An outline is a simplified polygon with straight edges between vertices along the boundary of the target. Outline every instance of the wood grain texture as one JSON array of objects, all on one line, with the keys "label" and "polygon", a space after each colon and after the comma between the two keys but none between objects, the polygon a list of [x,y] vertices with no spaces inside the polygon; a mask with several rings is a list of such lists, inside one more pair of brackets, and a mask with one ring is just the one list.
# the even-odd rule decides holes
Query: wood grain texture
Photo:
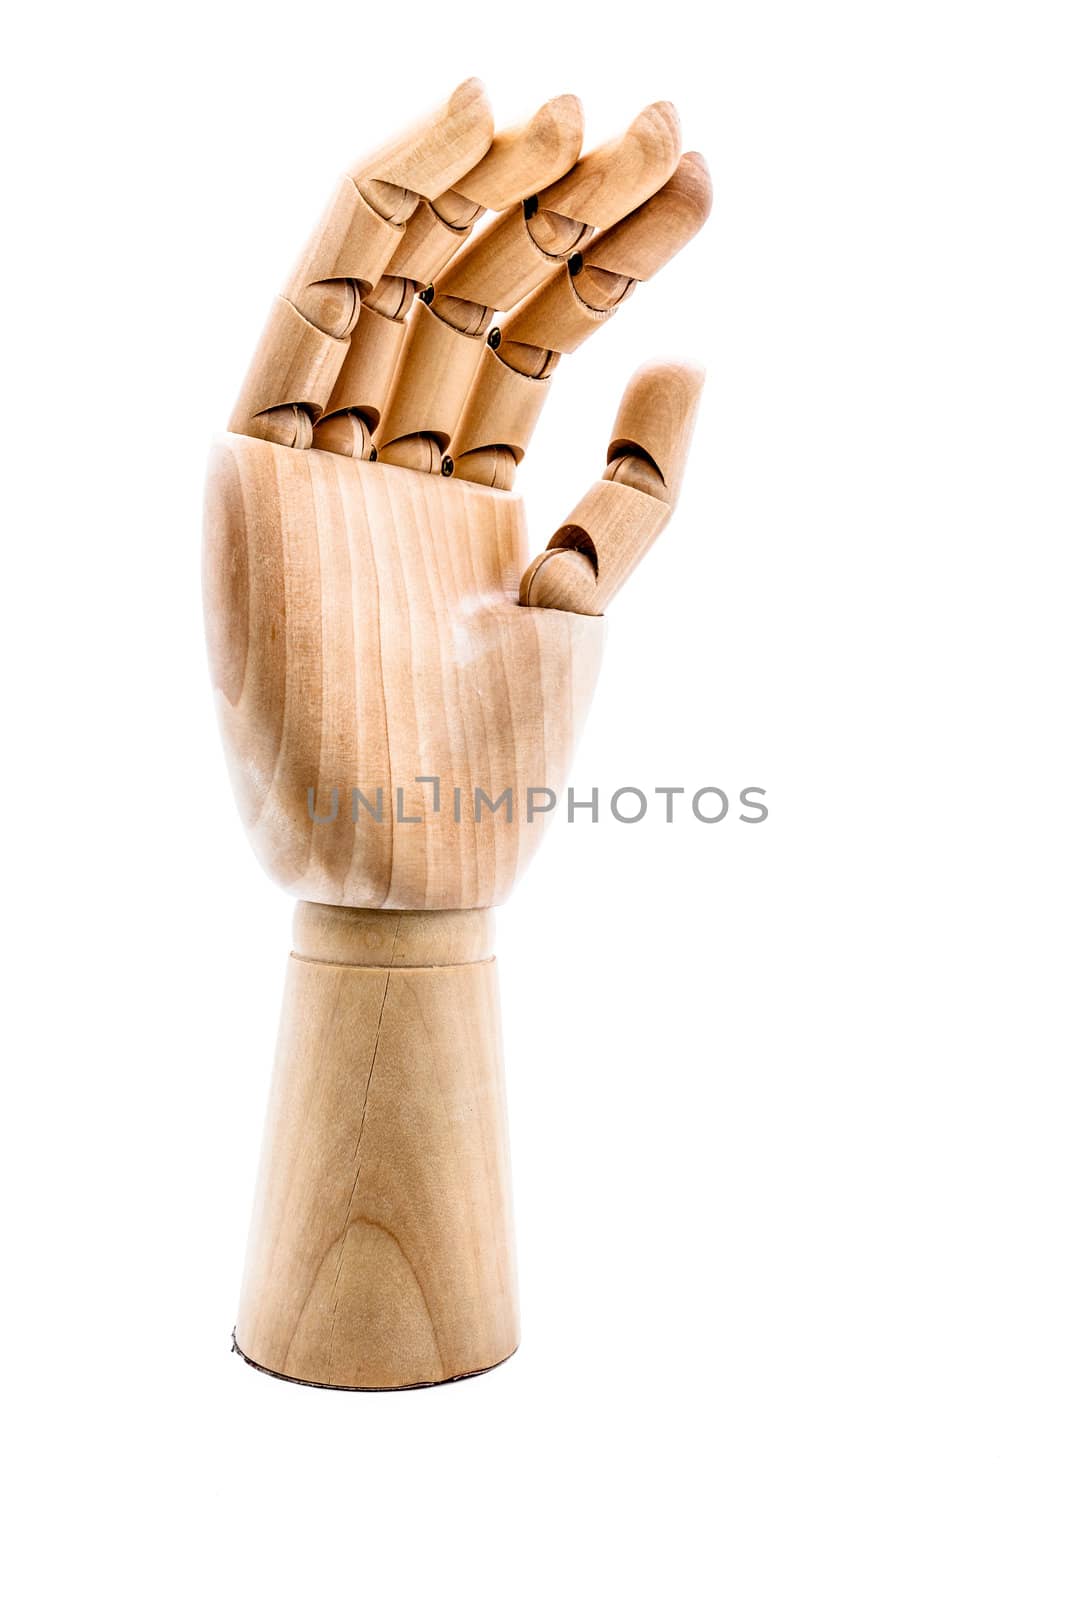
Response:
[{"label": "wood grain texture", "polygon": [[[293,451],[261,441],[226,435],[214,449],[207,490],[205,582],[210,659],[222,732],[240,811],[258,857],[275,880],[299,897],[338,906],[417,909],[482,908],[503,901],[542,837],[544,816],[526,822],[526,789],[562,789],[575,740],[591,696],[600,660],[602,622],[562,611],[536,610],[517,604],[526,542],[521,502],[508,493],[318,451]],[[513,814],[474,809],[478,788],[491,799],[512,790]],[[382,789],[382,822],[350,803],[354,789],[373,801]],[[419,777],[440,778],[440,810],[432,811],[433,789]],[[309,790],[317,816],[328,817],[336,791],[336,818],[322,824],[311,820]],[[461,793],[461,821],[453,811],[454,790]],[[403,790],[403,817],[397,818],[397,790]]]},{"label": "wood grain texture", "polygon": [[511,1355],[519,1340],[510,1187],[496,979],[489,912],[385,914],[299,906],[236,1334],[241,1354],[272,1373],[315,1384],[360,1388],[392,1388],[439,1382],[484,1370]]}]

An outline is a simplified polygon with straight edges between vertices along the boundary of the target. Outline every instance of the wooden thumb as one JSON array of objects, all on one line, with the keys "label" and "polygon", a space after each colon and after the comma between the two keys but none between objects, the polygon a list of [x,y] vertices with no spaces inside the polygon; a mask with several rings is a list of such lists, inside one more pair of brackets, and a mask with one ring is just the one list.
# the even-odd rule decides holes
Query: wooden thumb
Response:
[{"label": "wooden thumb", "polygon": [[667,524],[679,492],[704,379],[703,371],[689,364],[660,362],[647,364],[634,374],[623,396],[612,431],[603,478],[596,482],[524,574],[520,590],[520,604],[600,615]]}]

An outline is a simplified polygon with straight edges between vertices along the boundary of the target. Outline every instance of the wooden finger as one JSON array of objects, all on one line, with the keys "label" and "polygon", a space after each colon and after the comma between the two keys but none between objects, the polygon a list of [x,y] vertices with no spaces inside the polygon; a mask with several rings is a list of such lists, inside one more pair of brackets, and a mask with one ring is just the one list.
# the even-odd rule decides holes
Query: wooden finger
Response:
[{"label": "wooden finger", "polygon": [[528,375],[500,360],[496,351],[483,345],[478,366],[451,448],[454,471],[463,479],[498,488],[512,488],[516,467],[521,462],[548,394],[549,378]]},{"label": "wooden finger", "polygon": [[[582,140],[581,102],[568,94],[545,103],[530,121],[497,135],[483,157],[445,192],[419,201],[372,296],[363,296],[361,315],[313,440],[316,446],[346,453],[357,445],[366,456],[371,450],[371,437],[378,428],[400,359],[408,313],[416,294],[426,289],[468,237],[475,222],[486,209],[501,210],[515,205],[523,196],[551,182],[574,165]],[[344,412],[354,414],[351,426],[335,427],[333,417]]]},{"label": "wooden finger", "polygon": [[519,603],[592,615],[602,613],[665,526],[677,501],[703,383],[701,370],[681,363],[655,363],[638,370],[628,386],[615,419],[603,478],[592,487],[523,576]]},{"label": "wooden finger", "polygon": [[[455,418],[461,413],[482,349],[481,329],[468,336],[437,319],[423,301],[417,302],[406,334],[404,359],[413,363],[422,377],[419,384],[396,385],[381,425],[377,444],[379,459],[391,465],[422,466],[434,471],[440,465],[449,442]],[[427,454],[423,443],[411,441],[432,441],[436,448]]]},{"label": "wooden finger", "polygon": [[[499,351],[506,362],[512,345],[571,353],[615,312],[639,281],[646,281],[668,263],[699,230],[710,213],[712,194],[707,166],[699,153],[686,154],[668,183],[633,213],[596,238],[569,263],[565,272],[557,272],[538,293],[528,298],[502,327]],[[518,357],[524,368],[530,357]]]},{"label": "wooden finger", "polygon": [[464,300],[502,312],[510,310],[591,237],[594,229],[611,225],[637,208],[663,185],[676,168],[681,150],[677,112],[666,102],[647,107],[620,138],[582,158],[568,174],[492,224],[434,284],[437,315],[444,315],[450,300]]},{"label": "wooden finger", "polygon": [[321,222],[302,253],[272,312],[230,420],[230,430],[295,445],[310,444],[310,429],[328,403],[360,311],[361,298],[374,288],[395,252],[405,226],[423,196],[443,192],[482,159],[492,139],[491,115],[482,86],[473,78],[460,86],[443,107],[369,158],[356,164],[340,183]]},{"label": "wooden finger", "polygon": [[578,159],[584,126],[581,104],[575,96],[562,95],[545,103],[529,121],[496,135],[486,155],[447,192],[421,204],[390,264],[390,273],[412,279],[420,291],[436,281],[470,233],[474,223],[484,211],[504,212],[568,172]]},{"label": "wooden finger", "polygon": [[[508,310],[533,291],[592,236],[595,228],[622,218],[660,189],[677,165],[680,145],[677,114],[668,103],[647,107],[619,139],[583,158],[570,171],[495,220],[433,282],[431,307],[434,319],[452,330],[453,359],[458,371],[471,372],[470,340],[482,341],[495,312]],[[424,429],[447,443],[457,427],[465,396],[437,358],[442,346],[436,339],[430,352],[426,328],[410,333],[378,438],[382,459],[395,459],[394,446],[403,436],[399,419],[425,418]]]},{"label": "wooden finger", "polygon": [[[710,179],[703,157],[693,152],[683,156],[669,182],[630,215],[602,233],[518,307],[490,339],[450,448],[458,478],[511,488],[517,463],[522,459],[546,396],[548,381],[561,354],[573,352],[617,311],[638,284],[654,275],[697,233],[709,214],[712,195]],[[540,398],[519,403],[531,380]],[[522,376],[524,384],[504,378],[502,367]]]}]

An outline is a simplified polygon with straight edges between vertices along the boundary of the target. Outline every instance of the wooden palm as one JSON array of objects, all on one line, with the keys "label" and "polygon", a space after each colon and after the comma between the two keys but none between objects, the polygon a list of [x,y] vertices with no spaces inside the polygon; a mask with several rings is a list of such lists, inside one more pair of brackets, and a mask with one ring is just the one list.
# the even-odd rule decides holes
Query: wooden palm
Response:
[{"label": "wooden palm", "polygon": [[224,737],[243,822],[264,866],[283,887],[307,900],[339,906],[425,910],[486,907],[503,901],[540,837],[549,790],[560,792],[600,663],[602,619],[518,604],[526,548],[522,502],[516,495],[423,473],[230,436],[219,444],[211,472],[207,548],[211,656]]}]

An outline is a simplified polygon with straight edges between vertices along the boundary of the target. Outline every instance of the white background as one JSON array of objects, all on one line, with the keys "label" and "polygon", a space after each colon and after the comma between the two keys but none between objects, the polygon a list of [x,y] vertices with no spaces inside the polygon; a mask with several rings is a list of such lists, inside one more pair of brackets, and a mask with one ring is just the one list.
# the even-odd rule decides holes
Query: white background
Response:
[{"label": "white background", "polygon": [[[5,1421],[16,1535],[2,1558],[17,1596],[714,1595],[717,1600],[1060,1599],[1067,1589],[1063,977],[1064,46],[1052,5],[852,4],[368,7],[320,4],[22,7],[5,44],[4,627],[6,714]],[[532,530],[544,538],[599,469],[617,394],[634,364],[660,352],[704,361],[710,378],[682,505],[665,539],[613,610],[608,659],[573,783],[765,786],[769,821],[558,827],[498,923],[519,1226],[525,1339],[516,1359],[476,1382],[398,1395],[337,1395],[270,1381],[228,1353],[292,911],[243,844],[215,731],[198,618],[199,499],[206,442],[224,421],[267,306],[342,166],[474,72],[486,80],[502,127],[565,89],[584,97],[591,142],[614,134],[647,99],[673,97],[716,179],[716,209],[701,239],[564,369],[524,473]]]}]

